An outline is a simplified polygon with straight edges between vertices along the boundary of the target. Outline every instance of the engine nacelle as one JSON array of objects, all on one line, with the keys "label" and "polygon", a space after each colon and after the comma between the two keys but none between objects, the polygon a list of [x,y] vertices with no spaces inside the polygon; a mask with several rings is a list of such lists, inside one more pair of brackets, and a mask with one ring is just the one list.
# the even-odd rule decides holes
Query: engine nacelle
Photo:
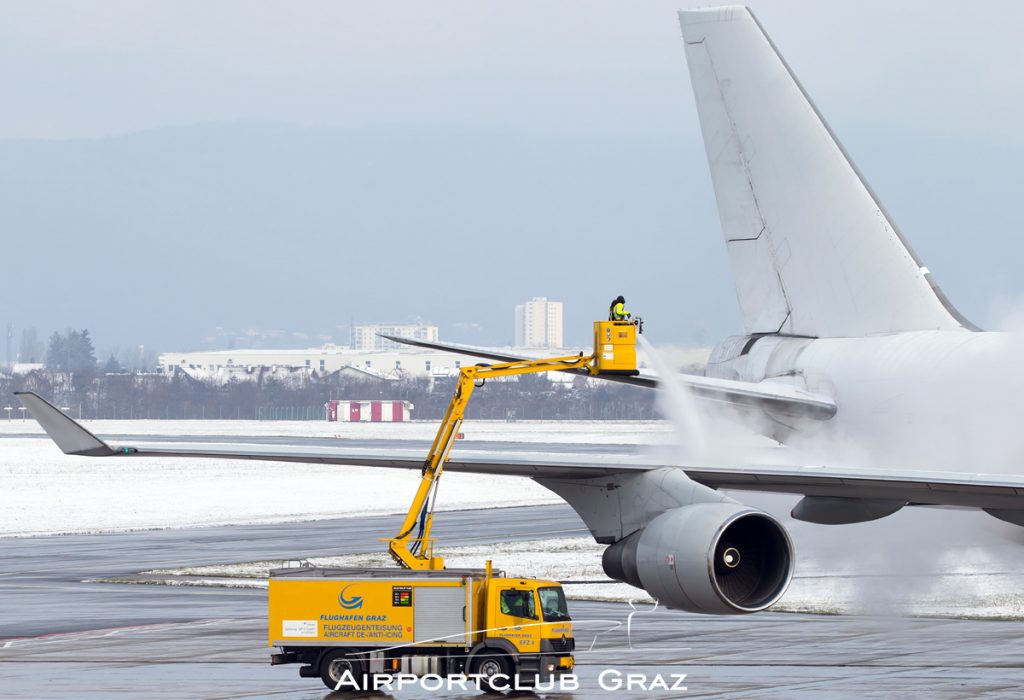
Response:
[{"label": "engine nacelle", "polygon": [[716,614],[742,614],[760,611],[777,602],[787,590],[793,575],[794,559],[793,547],[787,532],[777,521],[763,512],[733,503],[717,502],[695,504],[673,509],[659,515],[641,530],[607,548],[603,556],[603,567],[608,576],[643,589],[666,606],[693,612]]}]

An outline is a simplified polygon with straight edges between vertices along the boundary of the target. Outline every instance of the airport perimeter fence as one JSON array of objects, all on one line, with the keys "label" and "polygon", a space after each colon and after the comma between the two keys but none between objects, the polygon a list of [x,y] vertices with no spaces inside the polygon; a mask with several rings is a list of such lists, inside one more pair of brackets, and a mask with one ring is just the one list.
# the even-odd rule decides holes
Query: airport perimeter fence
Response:
[{"label": "airport perimeter fence", "polygon": [[[325,420],[325,408],[321,406],[263,406],[247,407],[203,406],[189,405],[137,408],[133,406],[116,406],[109,405],[93,408],[83,406],[60,406],[63,410],[73,417],[84,419],[115,420],[247,420],[300,421]],[[10,415],[14,412],[8,412],[8,420],[21,419],[24,415]]]},{"label": "airport perimeter fence", "polygon": [[[224,420],[291,421],[326,421],[325,406],[267,406],[241,407],[187,405],[137,408],[133,406],[101,406],[92,408],[75,405],[59,407],[74,418],[87,420]],[[475,406],[467,419],[514,422],[524,420],[648,420],[656,417],[647,406],[627,403],[581,402],[573,406],[535,406],[525,409],[521,407],[513,408],[496,404]],[[438,420],[442,412],[435,410],[413,412],[412,420]],[[27,415],[14,409],[0,419],[15,420],[28,419]]]},{"label": "airport perimeter fence", "polygon": [[[104,375],[83,380],[61,373],[35,372],[25,377],[0,377],[0,396],[7,396],[7,402],[0,399],[1,419],[16,420],[28,417],[12,394],[16,391],[34,391],[75,418],[113,420],[205,420],[326,421],[325,403],[331,399],[401,401],[413,404],[412,420],[439,420],[448,405],[456,380],[410,381],[379,384],[360,382],[349,383],[318,381],[292,387],[275,381],[210,384],[185,378],[139,374]],[[476,392],[467,410],[467,419],[499,421],[536,420],[648,420],[657,418],[652,390],[621,385],[555,386],[543,379],[527,377],[518,382],[491,382]]]}]

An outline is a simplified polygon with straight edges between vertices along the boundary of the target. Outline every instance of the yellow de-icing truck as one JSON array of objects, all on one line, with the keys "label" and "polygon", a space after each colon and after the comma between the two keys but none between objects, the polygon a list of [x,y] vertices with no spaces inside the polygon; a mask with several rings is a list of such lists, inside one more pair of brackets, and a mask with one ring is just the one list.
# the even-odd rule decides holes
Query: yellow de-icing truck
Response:
[{"label": "yellow de-icing truck", "polygon": [[301,663],[300,676],[321,678],[328,688],[345,691],[387,687],[388,678],[401,674],[408,676],[464,676],[486,689],[499,690],[545,684],[572,670],[574,641],[564,594],[558,582],[490,575],[489,570],[451,569],[424,572],[398,569],[346,569],[305,567],[272,570],[269,583],[269,644],[281,650],[272,656],[272,663]]},{"label": "yellow de-icing truck", "polygon": [[594,322],[594,353],[461,367],[454,393],[423,466],[420,485],[397,535],[388,541],[388,551],[400,568],[381,569],[301,567],[273,570],[269,582],[269,645],[280,650],[271,656],[272,664],[301,663],[300,676],[319,677],[333,690],[389,689],[387,680],[396,676],[470,676],[483,688],[497,690],[542,685],[573,670],[574,637],[562,587],[555,581],[493,576],[489,560],[484,569],[445,569],[443,558],[434,554],[430,535],[437,485],[462,423],[465,409],[475,387],[483,386],[487,379],[548,371],[625,375],[637,375],[635,345],[643,324],[639,320]]}]

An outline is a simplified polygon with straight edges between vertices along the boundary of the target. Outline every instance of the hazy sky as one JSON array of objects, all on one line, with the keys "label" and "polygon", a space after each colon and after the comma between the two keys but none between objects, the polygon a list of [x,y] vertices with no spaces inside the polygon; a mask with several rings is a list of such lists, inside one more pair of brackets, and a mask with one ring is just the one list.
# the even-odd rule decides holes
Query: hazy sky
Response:
[{"label": "hazy sky", "polygon": [[[513,304],[539,294],[567,302],[567,339],[585,343],[590,317],[604,313],[609,298],[623,292],[660,342],[710,342],[740,328],[674,11],[696,3],[658,2],[44,2],[0,2],[0,159],[0,223],[5,263],[0,322],[40,328],[90,327],[101,348],[143,342],[161,349],[197,348],[214,328],[280,330],[343,341],[349,321],[432,319],[447,338],[486,344],[511,340]],[[759,19],[902,229],[954,303],[972,320],[990,326],[1007,302],[1023,295],[1016,213],[1024,115],[1023,4],[1015,2],[772,2],[751,2]]]}]

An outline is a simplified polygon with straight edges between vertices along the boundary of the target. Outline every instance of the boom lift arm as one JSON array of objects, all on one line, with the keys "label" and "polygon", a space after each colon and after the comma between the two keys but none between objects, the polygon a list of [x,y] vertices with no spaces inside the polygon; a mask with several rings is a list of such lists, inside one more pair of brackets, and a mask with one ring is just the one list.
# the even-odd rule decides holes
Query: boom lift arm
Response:
[{"label": "boom lift arm", "polygon": [[[455,390],[424,464],[419,487],[398,534],[389,541],[389,552],[401,567],[417,570],[437,570],[445,568],[443,557],[433,555],[430,534],[438,483],[462,423],[466,407],[475,388],[484,384],[485,379],[551,371],[563,371],[587,367],[592,375],[599,372],[592,364],[596,355],[575,355],[533,360],[524,360],[491,365],[478,365],[461,368]],[[413,533],[418,524],[418,532],[414,538]]]},{"label": "boom lift arm", "polygon": [[389,553],[401,567],[416,570],[444,570],[443,557],[433,555],[430,534],[438,483],[462,423],[467,404],[475,388],[483,385],[486,379],[551,371],[568,371],[584,369],[591,375],[607,374],[636,375],[636,334],[642,330],[642,322],[638,319],[632,321],[594,321],[594,352],[589,355],[580,354],[540,359],[522,359],[491,365],[477,365],[461,368],[454,393],[424,464],[419,487],[397,535],[389,541]]}]

